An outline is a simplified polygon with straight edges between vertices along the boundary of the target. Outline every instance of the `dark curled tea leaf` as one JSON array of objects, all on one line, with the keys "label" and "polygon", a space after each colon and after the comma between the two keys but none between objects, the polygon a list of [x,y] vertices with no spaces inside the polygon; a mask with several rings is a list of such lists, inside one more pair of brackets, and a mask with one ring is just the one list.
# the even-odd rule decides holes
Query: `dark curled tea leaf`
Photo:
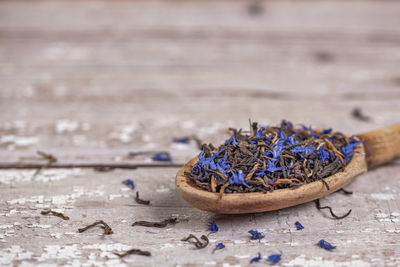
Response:
[{"label": "dark curled tea leaf", "polygon": [[136,203],[145,205],[149,205],[150,204],[150,200],[143,200],[139,198],[139,193],[137,190],[135,199]]},{"label": "dark curled tea leaf", "polygon": [[139,221],[134,222],[132,225],[133,226],[139,226],[150,227],[163,228],[170,224],[175,224],[179,222],[178,219],[179,218],[173,217],[169,218],[168,218],[160,222]]},{"label": "dark curled tea leaf", "polygon": [[352,191],[348,191],[342,188],[338,190],[338,192],[342,192],[347,195],[353,194],[353,192]]},{"label": "dark curled tea leaf", "polygon": [[115,168],[108,166],[101,166],[94,168],[94,171],[101,172],[109,172],[114,170]]},{"label": "dark curled tea leaf", "polygon": [[37,154],[47,161],[43,166],[36,170],[34,174],[33,173],[33,177],[36,177],[40,172],[49,167],[54,163],[57,162],[57,158],[51,154],[48,154],[41,151],[37,151]]},{"label": "dark curled tea leaf", "polygon": [[81,233],[87,230],[96,226],[97,225],[103,225],[104,227],[104,234],[107,235],[113,234],[113,232],[111,228],[102,220],[99,220],[94,223],[83,228],[78,229],[78,232]]},{"label": "dark curled tea leaf", "polygon": [[[203,234],[200,238],[206,242],[202,243],[197,237],[192,234],[191,234],[187,237],[182,239],[181,241],[187,241],[194,244],[197,248],[206,248],[209,243],[208,237],[204,235]],[[194,239],[196,241],[194,242],[189,240]]]},{"label": "dark curled tea leaf", "polygon": [[361,108],[354,108],[352,112],[353,119],[354,118],[358,120],[367,122],[371,120],[372,119],[368,116],[367,116],[362,112]]},{"label": "dark curled tea leaf", "polygon": [[231,129],[232,136],[217,148],[211,145],[203,144],[197,161],[185,175],[200,189],[219,194],[220,198],[225,194],[233,193],[270,192],[276,190],[288,188],[294,189],[312,182],[321,181],[327,190],[331,190],[325,179],[343,170],[351,160],[355,149],[361,142],[352,137],[350,138],[341,133],[332,131],[332,129],[316,130],[306,126],[294,127],[292,123],[287,121],[282,121],[279,127],[264,127],[250,121],[250,132],[246,134],[240,130]]},{"label": "dark curled tea leaf", "polygon": [[119,253],[114,252],[114,254],[121,258],[125,257],[129,255],[138,255],[147,256],[151,256],[151,253],[149,251],[145,251],[138,249],[133,249],[129,250],[121,254]]},{"label": "dark curled tea leaf", "polygon": [[70,219],[69,217],[64,215],[64,214],[50,210],[45,210],[41,211],[41,214],[44,215],[51,214],[64,220],[68,220]]},{"label": "dark curled tea leaf", "polygon": [[338,216],[335,214],[334,213],[331,207],[327,206],[321,207],[320,205],[320,201],[319,199],[315,200],[316,206],[316,208],[319,210],[325,209],[329,209],[330,212],[333,218],[338,219],[342,219],[346,217],[350,214],[352,210],[350,209],[346,214],[342,216]]}]

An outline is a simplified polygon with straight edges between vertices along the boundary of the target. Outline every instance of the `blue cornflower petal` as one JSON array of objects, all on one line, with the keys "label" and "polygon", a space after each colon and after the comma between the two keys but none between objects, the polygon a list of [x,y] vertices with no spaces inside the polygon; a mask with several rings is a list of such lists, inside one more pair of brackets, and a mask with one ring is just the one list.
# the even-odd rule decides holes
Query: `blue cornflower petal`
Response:
[{"label": "blue cornflower petal", "polygon": [[291,152],[294,153],[298,154],[299,156],[303,157],[302,153],[309,154],[309,153],[313,153],[315,151],[315,147],[305,147],[297,146],[299,147],[295,147],[291,149]]},{"label": "blue cornflower petal", "polygon": [[314,137],[315,139],[315,134],[313,130],[311,124],[310,127],[306,127],[305,125],[302,125],[303,129],[306,130],[310,131],[310,132],[313,138]]},{"label": "blue cornflower petal", "polygon": [[230,184],[242,184],[246,186],[247,188],[248,186],[247,182],[246,184],[243,177],[243,173],[240,171],[236,174],[232,169],[231,174],[231,175],[228,179],[228,180]]},{"label": "blue cornflower petal", "polygon": [[258,239],[262,239],[264,236],[263,234],[255,230],[249,230],[248,233],[249,233],[253,236],[250,238],[254,240]]},{"label": "blue cornflower petal", "polygon": [[297,230],[301,230],[305,228],[304,227],[299,221],[296,221],[295,224]]},{"label": "blue cornflower petal", "polygon": [[282,128],[281,128],[278,133],[278,138],[283,140],[287,138],[286,137],[283,132]]},{"label": "blue cornflower petal", "polygon": [[287,144],[292,145],[296,144],[297,143],[299,142],[295,140],[294,141],[295,135],[294,133],[293,135],[292,135],[286,139]]},{"label": "blue cornflower petal", "polygon": [[291,149],[291,152],[294,153],[301,153],[305,151],[305,148],[300,146],[296,147],[295,147]]},{"label": "blue cornflower petal", "polygon": [[224,151],[226,150],[224,149],[215,153],[215,154],[208,158],[204,158],[204,154],[202,150],[199,155],[199,157],[198,155],[199,161],[197,163],[201,166],[209,165],[211,169],[216,170],[217,168],[216,164],[215,164],[214,160],[218,155]]},{"label": "blue cornflower petal", "polygon": [[237,145],[239,144],[235,137],[236,136],[232,136],[224,142],[227,144],[231,143],[233,145]]},{"label": "blue cornflower petal", "polygon": [[225,248],[225,245],[222,243],[218,243],[214,249],[213,251],[219,250]]},{"label": "blue cornflower petal", "polygon": [[268,256],[268,260],[272,262],[273,263],[277,263],[281,261],[281,254],[273,254]]},{"label": "blue cornflower petal", "polygon": [[219,229],[216,223],[214,222],[216,221],[211,221],[213,222],[209,222],[208,229],[213,233],[219,232],[218,231]]},{"label": "blue cornflower petal", "polygon": [[158,161],[171,162],[172,160],[172,159],[168,153],[155,153],[152,157],[153,160]]},{"label": "blue cornflower petal", "polygon": [[318,243],[318,245],[322,248],[326,249],[327,250],[332,250],[336,248],[337,247],[330,244],[330,243],[324,240],[320,240]]},{"label": "blue cornflower petal", "polygon": [[256,178],[257,177],[261,177],[265,176],[265,171],[264,170],[260,170],[256,172],[255,173]]},{"label": "blue cornflower petal", "polygon": [[250,264],[251,264],[255,262],[259,262],[261,259],[261,255],[262,254],[258,253],[258,256],[251,259]]},{"label": "blue cornflower petal", "polygon": [[323,163],[328,160],[330,159],[330,155],[326,150],[321,147],[320,147],[318,151],[318,154]]},{"label": "blue cornflower petal", "polygon": [[269,150],[265,152],[265,155],[270,156],[268,155],[272,155],[273,160],[278,160],[281,152],[285,147],[284,142],[284,140],[280,140],[282,141],[278,141],[278,142],[275,146],[273,150]]},{"label": "blue cornflower petal", "polygon": [[267,171],[273,173],[271,172],[280,171],[282,170],[282,167],[276,167],[274,162],[270,160],[269,160],[265,169]]},{"label": "blue cornflower petal", "polygon": [[177,143],[184,144],[188,144],[190,142],[191,138],[189,137],[184,137],[180,138],[174,138],[172,141],[172,142]]},{"label": "blue cornflower petal", "polygon": [[305,150],[305,154],[313,153],[316,149],[315,147],[306,147]]},{"label": "blue cornflower petal", "polygon": [[134,180],[128,179],[121,182],[126,185],[131,187],[131,189],[134,189],[135,187],[135,185],[133,181]]},{"label": "blue cornflower petal", "polygon": [[254,137],[255,138],[260,138],[264,135],[263,134],[262,132],[266,129],[264,127],[260,127],[260,129],[259,129]]},{"label": "blue cornflower petal", "polygon": [[328,128],[330,129],[324,129],[322,132],[322,134],[326,135],[324,134],[330,134],[332,132],[332,128]]},{"label": "blue cornflower petal", "polygon": [[350,158],[354,153],[354,148],[358,146],[360,144],[364,142],[362,141],[358,141],[353,138],[353,137],[350,139],[350,143],[341,147],[341,150],[344,155],[344,161],[347,162],[348,162]]}]

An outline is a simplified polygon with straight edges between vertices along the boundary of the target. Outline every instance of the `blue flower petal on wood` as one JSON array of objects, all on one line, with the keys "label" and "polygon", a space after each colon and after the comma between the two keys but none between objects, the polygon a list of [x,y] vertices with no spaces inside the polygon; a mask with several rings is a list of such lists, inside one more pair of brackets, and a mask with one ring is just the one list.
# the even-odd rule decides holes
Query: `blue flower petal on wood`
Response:
[{"label": "blue flower petal on wood", "polygon": [[261,259],[261,255],[262,254],[258,253],[258,256],[253,258],[250,260],[250,264],[254,263],[255,262],[259,262]]},{"label": "blue flower petal on wood", "polygon": [[211,221],[213,222],[209,222],[208,229],[213,233],[214,233],[218,232],[219,228],[215,222],[216,221]]},{"label": "blue flower petal on wood", "polygon": [[330,243],[324,240],[320,240],[318,243],[318,244],[320,247],[330,251],[331,250],[336,249],[336,246],[331,245]]},{"label": "blue flower petal on wood", "polygon": [[273,263],[277,263],[281,261],[281,254],[273,254],[268,256],[268,260]]},{"label": "blue flower petal on wood", "polygon": [[134,184],[133,180],[129,179],[125,179],[127,180],[122,181],[122,183],[130,187],[132,188],[130,189],[134,189],[135,188],[135,184]]},{"label": "blue flower petal on wood", "polygon": [[261,239],[265,236],[263,234],[255,230],[249,230],[248,233],[250,233],[252,235],[251,238],[251,239],[255,240],[257,239]]},{"label": "blue flower petal on wood", "polygon": [[305,228],[304,227],[299,221],[296,221],[295,224],[297,230],[301,230]]}]

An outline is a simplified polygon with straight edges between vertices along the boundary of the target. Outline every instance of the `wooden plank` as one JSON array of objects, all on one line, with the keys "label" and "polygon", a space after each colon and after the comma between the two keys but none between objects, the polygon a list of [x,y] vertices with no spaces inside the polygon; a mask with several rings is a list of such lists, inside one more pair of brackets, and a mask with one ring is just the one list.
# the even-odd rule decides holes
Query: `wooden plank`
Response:
[{"label": "wooden plank", "polygon": [[[43,1],[0,1],[0,162],[24,162],[45,163],[35,153],[40,150],[56,155],[60,163],[74,163],[153,164],[149,156],[128,158],[129,151],[168,150],[178,165],[198,154],[197,144],[179,145],[170,142],[175,137],[195,135],[205,142],[219,144],[227,138],[227,127],[248,128],[248,117],[263,124],[277,124],[281,118],[325,128],[331,127],[346,133],[360,133],[399,122],[399,84],[400,2],[393,1],[262,1],[262,12],[255,14],[248,11],[253,2],[225,1]],[[361,176],[347,188],[355,192],[351,197],[336,193],[320,200],[340,214],[352,209],[352,216],[340,221],[332,220],[311,203],[275,212],[234,216],[217,215],[193,209],[176,194],[174,183],[177,168],[144,168],[98,172],[88,169],[45,169],[36,177],[33,170],[0,170],[0,265],[56,264],[60,265],[199,266],[246,266],[259,251],[264,256],[282,251],[282,266],[375,266],[400,264],[399,230],[400,206],[399,159],[393,163]],[[189,234],[207,234],[207,223],[214,219],[221,231],[210,235],[210,246],[199,251],[179,240]],[[161,220],[173,214],[187,220],[163,230],[129,226],[136,220]],[[103,218],[112,228],[115,235],[101,236],[102,229],[94,229],[80,235],[77,229]],[[120,183],[127,178],[133,179],[142,198],[151,200],[151,207],[141,206],[133,201],[134,192]],[[133,247],[151,250],[152,258],[134,256],[121,260],[113,254]],[[68,221],[39,214],[45,208],[58,209],[72,218]],[[373,119],[369,122],[357,121],[350,113],[357,106]],[[321,238],[339,247],[330,254],[314,245]],[[249,229],[257,229],[267,236],[260,242],[249,241]],[[302,231],[295,230],[293,223],[299,219],[306,228]],[[212,254],[212,249],[221,241],[227,248]]]}]

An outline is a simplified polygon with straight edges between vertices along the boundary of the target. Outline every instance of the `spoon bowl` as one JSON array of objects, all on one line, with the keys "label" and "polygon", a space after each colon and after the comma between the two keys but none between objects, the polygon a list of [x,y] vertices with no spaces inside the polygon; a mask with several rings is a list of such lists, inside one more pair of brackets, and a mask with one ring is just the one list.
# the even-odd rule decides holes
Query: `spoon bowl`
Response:
[{"label": "spoon bowl", "polygon": [[193,206],[199,209],[216,213],[225,214],[237,214],[262,212],[276,210],[297,205],[318,199],[336,191],[350,183],[357,176],[367,171],[368,168],[374,167],[385,163],[400,155],[400,124],[377,131],[359,135],[357,137],[365,142],[357,147],[350,163],[345,167],[344,171],[335,174],[323,179],[329,186],[329,190],[322,182],[317,181],[303,185],[294,189],[289,188],[285,189],[278,189],[271,192],[239,193],[224,193],[221,198],[220,193],[215,193],[203,190],[196,186],[184,173],[190,171],[192,166],[198,161],[197,157],[192,159],[180,169],[176,176],[176,184],[177,190],[184,199]]}]

